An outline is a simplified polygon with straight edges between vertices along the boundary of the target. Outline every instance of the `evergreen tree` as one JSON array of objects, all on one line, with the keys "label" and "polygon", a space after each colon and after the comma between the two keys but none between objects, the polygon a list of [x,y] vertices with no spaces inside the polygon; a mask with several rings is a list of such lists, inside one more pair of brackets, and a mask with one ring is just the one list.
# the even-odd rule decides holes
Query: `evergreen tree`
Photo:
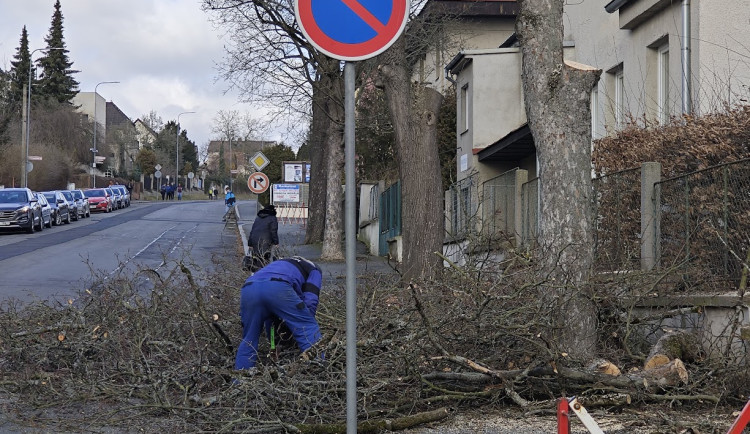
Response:
[{"label": "evergreen tree", "polygon": [[73,74],[79,72],[71,69],[72,63],[68,58],[63,35],[63,17],[59,0],[54,5],[55,11],[52,18],[49,34],[45,38],[47,49],[45,56],[39,59],[38,63],[42,68],[40,94],[46,98],[69,104],[74,96],[78,93],[78,82],[73,78]]},{"label": "evergreen tree", "polygon": [[187,175],[187,173],[193,170],[193,168],[199,167],[198,160],[198,154],[197,147],[194,142],[189,139],[187,134],[187,130],[181,130],[179,142],[180,142],[180,155],[179,155],[181,166],[179,169],[180,175]]},{"label": "evergreen tree", "polygon": [[10,141],[9,131],[9,127],[13,114],[11,104],[10,91],[11,83],[10,72],[7,72],[0,69],[0,153],[4,152],[3,146]]},{"label": "evergreen tree", "polygon": [[20,44],[11,64],[10,77],[9,104],[13,106],[20,105],[22,101],[24,85],[28,86],[31,57],[29,50],[28,33],[25,25],[21,34]]}]

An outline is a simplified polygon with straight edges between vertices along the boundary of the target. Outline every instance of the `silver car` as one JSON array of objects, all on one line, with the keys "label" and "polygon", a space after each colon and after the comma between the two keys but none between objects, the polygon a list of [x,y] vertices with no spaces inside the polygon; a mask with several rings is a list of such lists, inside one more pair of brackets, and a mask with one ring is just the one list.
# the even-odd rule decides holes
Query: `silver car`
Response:
[{"label": "silver car", "polygon": [[126,186],[124,185],[113,185],[111,186],[110,186],[113,190],[116,189],[118,190],[122,197],[122,206],[125,207],[129,207],[130,205],[130,193]]},{"label": "silver car", "polygon": [[113,203],[113,209],[116,210],[122,208],[123,206],[122,196],[119,191],[110,186],[104,189],[111,195]]},{"label": "silver car", "polygon": [[73,189],[75,190],[70,190],[72,194],[76,201],[79,211],[79,215],[84,218],[86,217],[90,217],[90,209],[89,202],[88,198],[84,195],[82,190],[78,189]]},{"label": "silver car", "polygon": [[43,225],[48,228],[52,228],[52,208],[45,196],[41,193],[36,192],[35,196],[41,206],[42,212],[42,219]]},{"label": "silver car", "polygon": [[70,190],[60,190],[65,199],[68,201],[70,214],[73,220],[77,221],[81,218],[81,214],[85,212],[81,208],[81,202],[77,201]]}]

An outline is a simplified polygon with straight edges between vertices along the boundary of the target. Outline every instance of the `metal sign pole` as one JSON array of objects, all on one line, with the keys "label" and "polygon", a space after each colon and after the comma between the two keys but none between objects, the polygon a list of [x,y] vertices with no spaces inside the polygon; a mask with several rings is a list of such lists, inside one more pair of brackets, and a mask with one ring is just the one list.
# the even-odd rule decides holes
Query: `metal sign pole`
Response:
[{"label": "metal sign pole", "polygon": [[356,255],[356,221],[355,144],[355,63],[346,61],[344,67],[345,91],[345,127],[344,131],[345,147],[345,176],[346,188],[345,192],[346,216],[346,229],[345,233],[346,245],[346,391],[347,413],[347,434],[353,434],[357,433],[356,342],[356,277],[355,273]]}]

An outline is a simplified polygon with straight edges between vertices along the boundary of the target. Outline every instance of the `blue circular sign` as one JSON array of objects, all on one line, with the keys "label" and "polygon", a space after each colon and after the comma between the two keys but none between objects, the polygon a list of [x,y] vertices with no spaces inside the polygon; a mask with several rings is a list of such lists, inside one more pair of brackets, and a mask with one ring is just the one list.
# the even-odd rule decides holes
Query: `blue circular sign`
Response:
[{"label": "blue circular sign", "polygon": [[298,23],[309,42],[322,52],[334,58],[350,61],[373,57],[387,49],[402,33],[408,17],[409,0],[295,0],[295,12]]}]

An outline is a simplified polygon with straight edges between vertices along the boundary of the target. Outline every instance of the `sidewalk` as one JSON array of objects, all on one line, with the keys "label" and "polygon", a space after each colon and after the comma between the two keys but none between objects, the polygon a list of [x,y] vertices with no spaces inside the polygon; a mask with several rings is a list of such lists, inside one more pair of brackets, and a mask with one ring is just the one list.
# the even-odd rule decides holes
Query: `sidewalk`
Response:
[{"label": "sidewalk", "polygon": [[[280,256],[285,257],[297,255],[302,256],[315,262],[322,270],[324,283],[345,285],[346,277],[346,261],[328,262],[320,261],[322,244],[304,245],[305,233],[305,228],[303,224],[283,224],[280,218],[278,231],[280,244],[278,247]],[[368,274],[384,274],[396,277],[397,273],[384,257],[371,255],[364,243],[357,241],[356,248],[356,262],[355,267],[357,278]],[[253,200],[238,201],[236,207],[238,215],[238,222],[239,234],[243,241],[244,250],[247,255],[248,249],[247,240],[257,213],[258,208],[257,201]]]}]

